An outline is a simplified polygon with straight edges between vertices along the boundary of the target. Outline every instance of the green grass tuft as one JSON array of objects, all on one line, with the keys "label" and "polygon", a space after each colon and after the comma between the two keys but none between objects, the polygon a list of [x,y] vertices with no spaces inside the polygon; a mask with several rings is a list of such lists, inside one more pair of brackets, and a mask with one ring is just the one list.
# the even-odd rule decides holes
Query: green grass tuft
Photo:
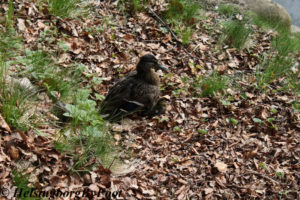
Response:
[{"label": "green grass tuft", "polygon": [[168,19],[179,20],[183,22],[187,25],[190,25],[190,21],[194,19],[198,13],[200,8],[199,4],[198,4],[194,2],[182,0],[173,0],[171,1],[170,1],[167,12],[166,11],[165,17]]},{"label": "green grass tuft", "polygon": [[230,45],[235,48],[241,49],[244,45],[248,39],[249,35],[251,34],[252,30],[249,26],[248,28],[247,25],[245,21],[243,21],[235,19],[236,20],[230,20],[224,23],[223,33],[224,33],[223,41],[225,41]]},{"label": "green grass tuft", "polygon": [[51,14],[55,16],[58,16],[62,18],[76,17],[81,16],[86,16],[88,12],[87,7],[83,6],[83,0],[45,0],[46,3]]},{"label": "green grass tuft", "polygon": [[[14,186],[18,187],[16,188],[19,193],[22,189],[22,197],[19,199],[26,200],[39,200],[42,198],[27,197],[26,198],[24,194],[28,194],[33,190],[37,190],[29,186],[29,175],[23,175],[23,172],[19,171],[15,168],[12,170],[12,174],[14,185]],[[18,197],[18,192],[17,195]],[[30,195],[25,195],[28,196]]]},{"label": "green grass tuft", "polygon": [[240,10],[237,6],[233,5],[224,4],[220,4],[218,8],[218,12],[223,15],[227,16],[225,17],[230,17],[237,14],[240,14],[241,11]]},{"label": "green grass tuft", "polygon": [[18,37],[15,30],[11,28],[12,29],[3,30],[2,31],[0,27],[0,56],[1,60],[5,62],[16,56],[17,52],[21,50],[22,45],[22,41],[20,37]]},{"label": "green grass tuft", "polygon": [[168,6],[168,10],[165,12],[164,17],[171,26],[172,28],[176,33],[182,40],[183,45],[188,44],[193,33],[195,28],[195,25],[197,21],[201,16],[200,12],[201,8],[199,2],[190,1],[182,0],[174,0],[170,1]]},{"label": "green grass tuft", "polygon": [[71,67],[67,69],[59,66],[55,64],[53,60],[51,59],[50,55],[45,52],[41,51],[35,51],[25,50],[25,56],[19,57],[17,58],[16,63],[27,66],[23,74],[30,77],[36,83],[47,91],[49,96],[55,101],[59,99],[64,99],[62,100],[69,99],[70,95],[78,88],[76,87],[81,80],[81,73],[82,71],[77,68],[73,68]]},{"label": "green grass tuft", "polygon": [[[292,35],[286,32],[278,35],[272,41],[272,46],[269,57],[263,59],[260,65],[258,65],[257,75],[257,79],[259,88],[263,89],[267,87],[271,83],[275,80],[285,76],[286,80],[282,84],[283,88],[292,89],[296,93],[300,93],[300,82],[299,77],[300,73],[299,70],[299,66],[295,65],[296,61],[295,60],[295,56],[300,50],[300,35]],[[296,70],[292,70],[293,65]]]},{"label": "green grass tuft", "polygon": [[228,83],[228,79],[225,77],[223,77],[215,72],[213,74],[201,80],[199,85],[197,86],[201,88],[201,96],[208,97],[216,96],[217,92],[221,92],[223,90],[227,88]]},{"label": "green grass tuft", "polygon": [[264,29],[273,29],[279,32],[279,33],[290,32],[289,29],[286,24],[283,23],[280,18],[272,17],[273,18],[262,16],[260,16],[252,12],[248,12],[247,14],[251,17],[252,21],[252,23]]},{"label": "green grass tuft", "polygon": [[120,0],[119,2],[118,0],[118,5],[119,9],[129,15],[134,16],[136,13],[145,11],[147,5],[149,5],[150,1],[151,0]]},{"label": "green grass tuft", "polygon": [[4,62],[0,60],[0,95],[1,103],[0,112],[5,119],[7,123],[11,125],[14,128],[19,130],[26,131],[29,126],[30,116],[25,116],[30,107],[29,100],[33,98],[34,93],[31,88],[28,88],[15,81],[8,79],[7,70]]}]

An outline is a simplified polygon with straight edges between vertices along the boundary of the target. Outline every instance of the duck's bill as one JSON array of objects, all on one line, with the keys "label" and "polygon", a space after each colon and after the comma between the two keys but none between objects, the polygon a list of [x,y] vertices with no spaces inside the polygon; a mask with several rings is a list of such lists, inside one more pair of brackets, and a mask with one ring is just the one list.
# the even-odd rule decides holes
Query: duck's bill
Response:
[{"label": "duck's bill", "polygon": [[169,69],[165,66],[158,64],[158,68],[163,70],[164,71],[169,72]]}]

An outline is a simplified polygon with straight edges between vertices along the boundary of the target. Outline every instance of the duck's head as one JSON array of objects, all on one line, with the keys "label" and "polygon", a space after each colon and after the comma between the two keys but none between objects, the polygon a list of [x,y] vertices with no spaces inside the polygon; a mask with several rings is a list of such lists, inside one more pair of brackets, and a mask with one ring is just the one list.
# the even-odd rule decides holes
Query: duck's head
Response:
[{"label": "duck's head", "polygon": [[141,57],[139,62],[137,66],[137,72],[140,73],[145,73],[150,72],[151,69],[155,69],[156,70],[160,69],[167,72],[169,71],[168,68],[160,64],[159,63],[155,56],[154,56],[151,54],[147,54]]}]

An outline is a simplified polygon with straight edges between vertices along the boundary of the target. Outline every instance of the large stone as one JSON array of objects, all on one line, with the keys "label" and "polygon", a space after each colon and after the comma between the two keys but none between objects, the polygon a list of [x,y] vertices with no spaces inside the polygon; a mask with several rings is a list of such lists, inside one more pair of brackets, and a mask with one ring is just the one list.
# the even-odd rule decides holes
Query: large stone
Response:
[{"label": "large stone", "polygon": [[8,75],[6,77],[6,82],[9,86],[10,87],[15,87],[15,86],[19,87],[23,90],[28,92],[28,94],[30,93],[34,94],[37,93],[37,88],[32,84],[28,78],[19,78],[21,79],[14,78]]},{"label": "large stone", "polygon": [[300,0],[273,0],[273,1],[278,3],[284,7],[289,13],[291,15],[292,21],[293,24],[300,27],[300,14],[299,10],[300,6]]},{"label": "large stone", "polygon": [[251,10],[260,16],[271,20],[278,20],[278,23],[285,26],[289,29],[290,29],[291,25],[291,17],[285,8],[278,4],[279,3],[274,2],[271,0],[245,0],[246,3],[250,10]]},{"label": "large stone", "polygon": [[300,27],[293,25],[291,27],[291,32],[294,33],[299,34],[300,32]]}]

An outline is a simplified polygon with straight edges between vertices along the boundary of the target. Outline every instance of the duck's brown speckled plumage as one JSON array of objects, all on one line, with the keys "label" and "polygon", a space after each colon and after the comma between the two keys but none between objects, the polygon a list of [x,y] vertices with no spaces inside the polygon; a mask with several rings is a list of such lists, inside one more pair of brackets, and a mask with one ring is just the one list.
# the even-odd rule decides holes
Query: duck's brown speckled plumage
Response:
[{"label": "duck's brown speckled plumage", "polygon": [[111,120],[117,120],[131,113],[139,110],[143,110],[149,113],[153,110],[156,105],[158,101],[160,92],[159,87],[160,82],[158,76],[152,68],[160,68],[166,70],[166,68],[158,64],[158,62],[153,55],[147,54],[141,58],[136,68],[136,71],[130,73],[125,77],[119,80],[109,91],[106,97],[101,106],[101,114],[105,115],[105,118]]}]

